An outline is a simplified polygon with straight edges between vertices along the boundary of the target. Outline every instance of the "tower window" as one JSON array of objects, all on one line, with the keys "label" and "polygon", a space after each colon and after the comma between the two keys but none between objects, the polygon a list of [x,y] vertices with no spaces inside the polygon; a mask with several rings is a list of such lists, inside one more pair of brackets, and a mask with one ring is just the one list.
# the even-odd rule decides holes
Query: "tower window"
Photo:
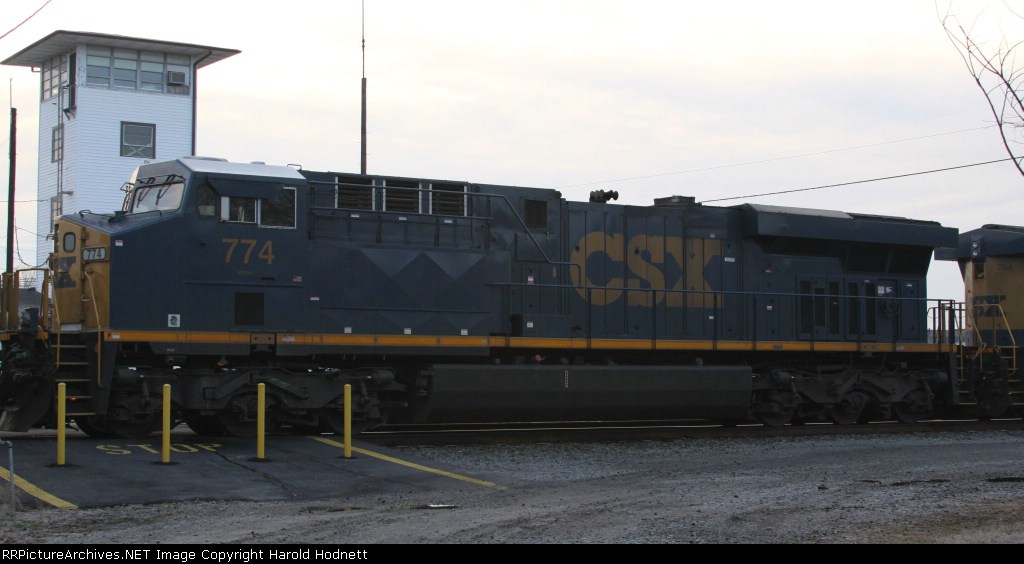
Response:
[{"label": "tower window", "polygon": [[109,86],[111,74],[111,61],[112,49],[105,47],[98,47],[90,46],[87,50],[86,83],[90,85],[103,86]]},{"label": "tower window", "polygon": [[118,49],[114,49],[113,54],[113,86],[121,88],[129,88],[134,89],[138,88],[138,52],[134,50]]},{"label": "tower window", "polygon": [[63,124],[53,127],[51,135],[51,162],[60,162],[63,158]]},{"label": "tower window", "polygon": [[[143,51],[96,46],[88,46],[86,60],[86,84],[93,86],[143,90],[153,92],[164,92],[171,94],[188,95],[191,75],[190,57],[186,55]],[[44,99],[48,90],[44,72]]]},{"label": "tower window", "polygon": [[155,124],[149,124],[125,122],[121,122],[121,149],[120,156],[124,157],[147,158],[155,158]]},{"label": "tower window", "polygon": [[63,213],[63,194],[59,193],[57,195],[50,198],[50,234],[52,235],[54,231],[54,223]]},{"label": "tower window", "polygon": [[42,99],[46,100],[58,95],[60,89],[63,84],[67,83],[69,78],[67,57],[61,55],[43,63],[41,70],[42,78]]}]

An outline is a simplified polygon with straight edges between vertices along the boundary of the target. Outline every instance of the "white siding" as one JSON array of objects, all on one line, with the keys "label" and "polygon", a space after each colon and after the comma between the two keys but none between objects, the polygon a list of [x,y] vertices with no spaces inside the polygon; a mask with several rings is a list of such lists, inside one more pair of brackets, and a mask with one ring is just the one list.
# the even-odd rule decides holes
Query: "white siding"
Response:
[{"label": "white siding", "polygon": [[191,153],[191,101],[189,97],[137,91],[121,91],[83,86],[79,88],[77,119],[78,138],[73,150],[78,163],[75,202],[79,208],[87,207],[95,212],[108,212],[120,209],[123,197],[122,186],[136,167],[145,163],[145,159],[120,157],[120,134],[122,122],[136,122],[156,125],[156,149],[154,161],[168,160]]},{"label": "white siding", "polygon": [[[52,248],[52,242],[45,239],[51,230],[50,198],[57,194],[58,163],[51,162],[52,153],[51,146],[53,128],[58,124],[58,105],[56,99],[41,102],[39,112],[38,147],[38,160],[37,219],[35,231],[37,237],[36,246],[36,264],[40,265],[44,263]],[[67,149],[69,145],[67,139],[72,128],[71,124],[65,124],[65,179],[67,178],[68,158]]]},{"label": "white siding", "polygon": [[[74,193],[64,196],[63,210],[66,215],[83,209],[105,214],[121,209],[124,193],[121,189],[135,168],[148,160],[120,156],[120,135],[121,121],[154,124],[156,129],[155,161],[169,160],[191,154],[193,96],[93,87],[85,84],[84,49],[80,47],[78,56],[76,109],[64,118],[63,191]],[[41,239],[51,232],[50,198],[57,194],[58,163],[51,162],[51,137],[53,128],[58,122],[58,107],[55,99],[41,103],[39,128],[38,201],[36,232],[40,238],[37,242],[37,263],[43,263],[52,248],[52,242]]]}]

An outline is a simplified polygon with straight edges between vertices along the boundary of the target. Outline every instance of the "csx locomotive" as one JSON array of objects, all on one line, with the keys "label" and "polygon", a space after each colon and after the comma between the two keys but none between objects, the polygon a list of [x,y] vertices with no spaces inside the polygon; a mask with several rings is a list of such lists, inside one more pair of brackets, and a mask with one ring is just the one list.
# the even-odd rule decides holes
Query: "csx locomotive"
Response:
[{"label": "csx locomotive", "polygon": [[[336,430],[341,426],[343,385],[354,388],[352,416],[360,430],[389,422],[692,418],[731,423],[752,419],[770,426],[824,419],[846,424],[873,419],[915,420],[950,413],[995,418],[1019,408],[1024,401],[1016,363],[1022,322],[1019,281],[1024,232],[992,227],[958,238],[958,231],[930,221],[752,204],[715,208],[678,195],[655,200],[652,206],[616,205],[614,192],[595,191],[588,202],[567,201],[556,190],[412,178],[327,172],[193,157],[142,165],[130,181],[123,209],[111,214],[79,212],[57,219],[40,307],[27,309],[17,302],[21,273],[7,273],[3,281],[0,374],[0,430],[16,431],[55,424],[54,385],[66,384],[69,418],[90,435],[140,436],[152,431],[161,414],[161,387],[171,384],[174,417],[201,433],[251,434],[255,430],[257,384],[265,384],[270,425]],[[926,275],[935,249],[962,264],[970,288],[979,288],[969,304],[926,299]]]}]

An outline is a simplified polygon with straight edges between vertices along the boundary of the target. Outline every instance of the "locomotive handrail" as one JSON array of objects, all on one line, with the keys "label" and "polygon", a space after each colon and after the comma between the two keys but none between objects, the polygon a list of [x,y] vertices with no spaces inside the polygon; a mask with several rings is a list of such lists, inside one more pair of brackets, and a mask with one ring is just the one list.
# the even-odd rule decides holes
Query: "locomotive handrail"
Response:
[{"label": "locomotive handrail", "polygon": [[18,269],[13,272],[3,273],[3,295],[2,299],[3,315],[2,321],[4,330],[15,331],[20,327],[20,319],[19,315],[20,305],[20,299],[19,295],[21,274],[25,272],[33,272],[38,271],[43,273],[42,291],[40,295],[39,316],[39,327],[46,327],[49,319],[49,303],[47,290],[50,280],[49,269],[40,267]]},{"label": "locomotive handrail", "polygon": [[[973,308],[968,311],[978,343],[977,356],[979,360],[979,368],[983,368],[984,357],[982,353],[989,345],[985,343],[979,321],[979,314],[983,310],[987,310],[998,315],[981,315],[980,317],[992,317],[992,323],[990,328],[992,339],[991,347],[1000,354],[1003,348],[1010,348],[1010,355],[1003,357],[1009,359],[1010,363],[1009,370],[1012,375],[1017,372],[1017,344],[1009,321],[1001,304],[974,304]],[[1010,345],[1006,347],[999,345],[996,332],[1005,329]],[[1000,320],[1002,321],[1001,327],[996,327]]]},{"label": "locomotive handrail", "polygon": [[[953,300],[939,300],[938,305],[928,308],[934,330],[934,339],[936,344],[941,347],[944,343],[954,347],[961,348],[964,344],[964,303]],[[959,396],[954,390],[959,390],[966,378],[966,358],[964,354],[956,354],[950,365],[950,372],[955,373],[956,383],[951,396],[953,402],[959,401]]]},{"label": "locomotive handrail", "polygon": [[[60,309],[57,302],[56,283],[56,275],[49,275],[50,285],[50,290],[53,296],[53,318],[50,330],[55,331],[56,337],[55,346],[56,344],[55,360],[55,364],[59,366],[60,362],[61,346],[61,341],[63,329],[60,317]],[[53,272],[49,268],[47,272]]]},{"label": "locomotive handrail", "polygon": [[97,359],[95,364],[97,368],[96,375],[96,386],[102,388],[102,350],[103,330],[97,303],[96,294],[93,282],[93,278],[88,268],[83,267],[82,272],[89,285],[91,296],[90,300],[93,306],[96,323],[96,330],[99,341],[96,348]]},{"label": "locomotive handrail", "polygon": [[[962,342],[962,307],[958,309],[958,303],[954,300],[938,299],[936,305],[928,307],[928,316],[931,321],[933,341],[941,345],[944,341],[950,344],[958,344]],[[958,311],[961,315],[957,315]]]},{"label": "locomotive handrail", "polygon": [[0,305],[3,309],[3,314],[2,321],[4,330],[12,330],[17,324],[18,320],[17,311],[19,308],[19,300],[15,299],[17,286],[14,282],[16,279],[16,273],[8,272],[2,273],[2,283],[3,293]]},{"label": "locomotive handrail", "polygon": [[[589,341],[593,338],[592,315],[594,292],[621,292],[627,296],[642,292],[650,295],[642,303],[651,304],[650,337],[653,342],[663,337],[658,330],[659,318],[672,316],[657,310],[664,307],[664,297],[672,295],[697,296],[703,305],[691,306],[698,309],[708,307],[720,312],[730,297],[743,299],[743,303],[736,303],[735,308],[746,308],[745,314],[736,309],[737,314],[748,316],[750,331],[742,338],[755,344],[765,336],[757,324],[759,306],[769,305],[761,301],[765,298],[780,298],[781,302],[774,307],[784,315],[800,315],[799,299],[810,298],[837,299],[843,315],[835,321],[838,325],[833,339],[833,330],[826,327],[827,337],[820,338],[814,325],[806,334],[798,331],[793,338],[810,342],[813,350],[815,342],[890,342],[894,344],[902,342],[922,342],[935,345],[936,353],[949,352],[946,348],[956,343],[944,343],[942,336],[948,332],[945,319],[935,324],[936,330],[932,336],[928,334],[927,310],[952,307],[941,300],[922,297],[898,297],[853,296],[841,294],[820,294],[793,292],[761,292],[745,290],[709,290],[654,288],[639,288],[624,286],[573,286],[566,284],[534,284],[518,282],[491,282],[488,286],[505,288],[505,329],[510,330],[511,292],[514,288],[565,289],[580,291],[586,305],[586,337]],[[899,332],[900,318],[897,314],[892,316],[890,330],[884,341],[878,340],[883,334],[861,325],[854,331],[850,325],[842,326],[843,321],[849,322],[848,312],[853,300],[875,305],[887,301],[924,306],[938,301],[938,306],[919,309],[924,328],[920,337],[905,337]],[[726,322],[722,315],[714,315],[706,327],[716,349]],[[813,320],[819,304],[812,300],[807,312]]]}]

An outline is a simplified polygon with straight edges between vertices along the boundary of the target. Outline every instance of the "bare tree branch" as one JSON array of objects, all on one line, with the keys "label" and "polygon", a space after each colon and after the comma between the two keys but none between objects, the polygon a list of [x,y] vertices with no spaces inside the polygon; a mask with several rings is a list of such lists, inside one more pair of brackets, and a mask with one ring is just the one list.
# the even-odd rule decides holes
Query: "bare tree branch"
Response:
[{"label": "bare tree branch", "polygon": [[[952,12],[951,6],[947,6],[945,13],[939,15],[944,31],[963,61],[969,73],[984,96],[997,125],[1004,148],[1012,160],[1019,174],[1024,175],[1021,161],[1024,151],[1016,137],[1024,131],[1024,100],[1021,95],[1024,84],[1024,68],[1016,68],[1017,49],[1024,45],[1024,41],[1011,44],[1004,38],[996,47],[986,49],[979,41],[973,27],[965,27]],[[1019,19],[1023,18],[1007,6],[1009,12]]]}]

